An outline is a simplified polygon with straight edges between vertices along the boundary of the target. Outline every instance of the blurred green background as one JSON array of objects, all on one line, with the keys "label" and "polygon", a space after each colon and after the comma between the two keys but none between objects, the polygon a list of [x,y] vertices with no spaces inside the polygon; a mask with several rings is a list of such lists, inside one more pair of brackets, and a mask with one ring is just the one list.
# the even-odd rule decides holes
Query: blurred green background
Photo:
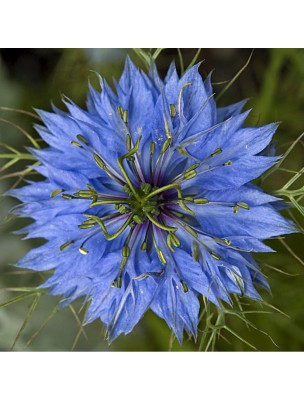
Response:
[{"label": "blurred green background", "polygon": [[[85,106],[88,78],[95,87],[98,81],[93,71],[97,71],[110,82],[113,77],[118,79],[122,71],[125,57],[127,53],[142,66],[141,61],[134,52],[123,49],[1,49],[0,54],[0,106],[32,111],[32,107],[50,110],[51,100],[56,106],[61,107],[61,94],[65,94],[81,106]],[[260,255],[256,257],[268,278],[273,294],[260,291],[265,301],[287,314],[241,299],[249,321],[262,331],[257,330],[234,315],[226,315],[226,323],[228,327],[259,350],[270,351],[299,351],[304,349],[304,240],[300,233],[284,239],[267,241],[278,253]],[[200,342],[204,334],[210,335],[210,330],[206,326],[206,315],[202,318],[199,328],[200,333],[197,342],[186,337],[181,347],[172,337],[165,322],[148,312],[130,335],[120,337],[109,347],[104,338],[104,329],[99,321],[85,327],[83,332],[80,327],[82,314],[77,315],[82,302],[75,302],[72,308],[66,308],[48,319],[59,299],[43,295],[14,347],[15,350],[40,351],[68,351],[72,349],[83,351],[193,351],[206,348],[206,342]],[[275,121],[283,121],[275,137],[278,154],[283,154],[304,130],[304,49],[256,49],[247,67],[220,100],[219,105],[226,105],[250,97],[247,107],[254,108],[247,121],[250,126]],[[5,288],[40,285],[44,278],[38,274],[20,271],[11,266],[31,248],[39,244],[38,240],[23,241],[12,232],[30,222],[7,217],[9,210],[18,203],[13,199],[0,197],[0,303],[4,302],[17,295]],[[251,53],[251,49],[202,49],[199,60],[205,59],[199,69],[204,77],[213,69],[214,92],[219,93],[246,63]],[[10,350],[33,301],[32,297],[0,308],[0,351]],[[3,120],[10,120],[35,136],[32,126],[34,119],[19,113],[0,109],[0,141],[20,150],[29,143],[25,136],[16,128]],[[261,181],[262,188],[269,191],[280,189],[292,176],[304,166],[304,141],[300,140],[284,162],[283,168]],[[248,351],[251,347],[226,330],[218,331],[214,349],[221,351]],[[156,62],[163,77],[173,58],[180,69],[177,49],[164,49]],[[22,170],[29,164],[25,163],[16,165],[1,174],[0,191],[2,194],[17,181],[15,176],[5,178],[6,174]],[[197,49],[181,49],[185,67],[191,62]],[[283,212],[297,220],[304,227],[303,217],[298,210],[292,209]],[[294,189],[303,187],[303,175],[295,183]],[[215,315],[208,320],[215,324]],[[303,198],[299,198],[300,208],[303,203]]]}]

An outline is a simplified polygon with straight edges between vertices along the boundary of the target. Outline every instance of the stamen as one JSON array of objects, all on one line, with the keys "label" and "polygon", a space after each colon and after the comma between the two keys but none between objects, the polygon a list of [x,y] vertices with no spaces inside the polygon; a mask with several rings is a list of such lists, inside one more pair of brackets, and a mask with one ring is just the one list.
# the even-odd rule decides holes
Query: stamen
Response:
[{"label": "stamen", "polygon": [[67,242],[63,244],[59,247],[61,251],[63,251],[69,247],[74,243],[74,241],[70,241],[68,242]]},{"label": "stamen", "polygon": [[69,142],[71,143],[70,144],[74,146],[79,148],[83,148],[79,143],[73,140]]},{"label": "stamen", "polygon": [[148,236],[151,226],[151,222],[149,222],[147,227],[146,230],[144,241],[142,243],[140,247],[140,250],[145,251],[147,248],[147,242]]},{"label": "stamen", "polygon": [[180,282],[182,286],[184,292],[187,293],[189,289],[188,288],[187,284],[183,281]]},{"label": "stamen", "polygon": [[191,170],[193,171],[187,172],[186,175],[185,173],[183,177],[185,180],[189,180],[195,177],[196,177],[197,173],[195,170]]},{"label": "stamen", "polygon": [[195,200],[194,198],[194,203],[198,205],[208,204],[209,202],[210,201],[206,198],[196,198]]},{"label": "stamen", "polygon": [[247,203],[241,202],[237,202],[236,205],[237,206],[246,210],[249,210],[250,208],[250,207]]},{"label": "stamen", "polygon": [[176,108],[174,104],[171,104],[169,105],[170,109],[170,114],[173,119],[175,117],[177,113]]},{"label": "stamen", "polygon": [[97,223],[95,222],[89,221],[91,220],[87,220],[82,223],[83,224],[78,225],[78,228],[83,229],[89,229],[95,226],[96,226]]},{"label": "stamen", "polygon": [[67,194],[62,194],[62,198],[67,200],[71,200],[76,198],[75,197],[71,195]]},{"label": "stamen", "polygon": [[125,124],[129,123],[128,122],[128,110],[124,110],[123,113],[122,117]]},{"label": "stamen", "polygon": [[98,165],[98,167],[104,170],[106,169],[106,165],[105,163],[100,156],[96,153],[94,153],[93,156],[97,165]]},{"label": "stamen", "polygon": [[141,136],[139,136],[134,147],[126,154],[118,158],[117,162],[120,169],[123,175],[127,182],[129,187],[133,193],[135,197],[139,202],[140,200],[140,198],[137,193],[122,163],[123,160],[134,154],[138,151],[139,145],[141,138]]},{"label": "stamen", "polygon": [[78,140],[79,140],[83,143],[87,145],[89,145],[89,142],[88,141],[83,135],[79,134],[76,136]]},{"label": "stamen", "polygon": [[78,247],[80,248],[78,249],[81,254],[86,255],[89,253],[88,250],[87,251],[84,247],[80,246],[82,247]]},{"label": "stamen", "polygon": [[167,237],[167,244],[171,251],[175,251],[173,247],[173,246],[178,247],[180,247],[180,241],[174,233],[170,232]]},{"label": "stamen", "polygon": [[[221,260],[221,256],[220,256],[211,249],[204,243],[198,238],[198,233],[190,226],[179,220],[174,219],[170,214],[166,214],[168,217],[172,219],[186,231],[192,235],[195,239],[196,242],[198,243],[208,251],[211,256],[217,260]],[[212,235],[209,236],[213,237]]]},{"label": "stamen", "polygon": [[123,109],[121,105],[120,104],[117,108],[117,110],[121,118],[123,117]]},{"label": "stamen", "polygon": [[124,186],[125,182],[109,170],[104,161],[97,153],[93,153],[93,156],[96,163],[98,167],[105,171],[107,174],[109,176],[118,183]]},{"label": "stamen", "polygon": [[56,197],[56,196],[64,191],[63,189],[57,189],[53,191],[50,196],[52,198]]},{"label": "stamen", "polygon": [[167,262],[162,252],[157,245],[154,235],[153,229],[152,232],[153,244],[156,251],[159,259],[164,266],[165,264],[166,266]]},{"label": "stamen", "polygon": [[[171,144],[172,140],[171,136],[168,136],[167,134],[167,138],[163,144],[161,151],[154,165],[154,167],[151,176],[152,181],[154,181],[154,176],[158,165],[162,160],[165,153],[169,148]],[[156,178],[156,182],[157,182],[159,174],[159,172]]]},{"label": "stamen", "polygon": [[134,227],[132,227],[128,235],[123,248],[122,251],[122,257],[123,257],[121,262],[120,267],[119,273],[116,279],[114,280],[113,285],[117,287],[117,288],[121,288],[122,280],[122,274],[128,259],[131,251],[129,245],[134,229]]},{"label": "stamen", "polygon": [[221,260],[221,256],[220,256],[214,252],[212,251],[211,250],[210,254],[213,258],[217,260]]},{"label": "stamen", "polygon": [[201,254],[199,247],[197,243],[198,242],[193,241],[193,252],[192,256],[195,262],[199,261]]},{"label": "stamen", "polygon": [[178,112],[180,118],[181,115],[181,107],[182,95],[187,86],[192,86],[192,83],[190,82],[188,82],[184,84],[179,93],[178,100]]},{"label": "stamen", "polygon": [[[221,153],[223,149],[219,148],[215,149],[210,155],[203,160],[192,165],[186,169],[181,173],[174,178],[171,182],[174,183],[178,183],[184,180],[188,180],[193,178],[199,174],[203,173],[202,172],[198,173],[195,170],[204,164],[209,160],[216,155]],[[180,154],[189,156],[185,149],[183,149],[187,154]],[[176,149],[179,151],[179,148]]]},{"label": "stamen", "polygon": [[132,147],[132,142],[130,134],[127,134],[126,137],[126,146],[128,151],[130,151]]},{"label": "stamen", "polygon": [[233,213],[237,213],[239,211],[239,207],[237,205],[232,207],[233,211]]}]

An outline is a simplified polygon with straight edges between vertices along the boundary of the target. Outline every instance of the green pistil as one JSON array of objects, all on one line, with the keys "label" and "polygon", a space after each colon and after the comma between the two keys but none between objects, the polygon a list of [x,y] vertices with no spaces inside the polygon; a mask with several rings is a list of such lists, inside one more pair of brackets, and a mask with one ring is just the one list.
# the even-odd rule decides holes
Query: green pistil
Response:
[{"label": "green pistil", "polygon": [[134,214],[132,213],[124,223],[118,231],[113,234],[109,234],[101,218],[98,217],[94,215],[86,214],[82,214],[86,217],[92,220],[98,224],[103,232],[107,240],[113,240],[119,236],[120,234],[124,232],[131,222],[133,218]]},{"label": "green pistil", "polygon": [[176,184],[171,184],[164,186],[153,191],[146,197],[148,198],[154,196],[157,194],[158,194],[171,189],[176,190],[178,195],[178,202],[181,208],[185,210],[187,212],[194,216],[195,214],[191,209],[187,207],[184,201],[184,198],[183,198],[180,186]]}]

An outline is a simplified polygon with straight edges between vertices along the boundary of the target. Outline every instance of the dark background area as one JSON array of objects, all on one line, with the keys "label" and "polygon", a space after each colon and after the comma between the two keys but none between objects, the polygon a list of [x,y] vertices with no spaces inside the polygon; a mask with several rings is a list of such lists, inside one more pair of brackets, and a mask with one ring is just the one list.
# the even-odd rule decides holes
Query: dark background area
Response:
[{"label": "dark background area", "polygon": [[[0,49],[0,106],[32,111],[34,107],[50,110],[51,100],[57,107],[63,108],[60,95],[64,94],[81,106],[85,107],[88,79],[97,87],[98,81],[94,70],[111,82],[112,77],[118,79],[122,71],[125,56],[128,52],[132,59],[140,64],[136,54],[126,49]],[[283,121],[275,137],[278,154],[283,154],[304,130],[304,49],[256,49],[248,66],[220,100],[219,105],[227,105],[249,97],[247,108],[254,108],[247,121],[247,125],[256,125],[276,121]],[[227,320],[228,326],[260,350],[275,351],[304,350],[304,261],[303,236],[299,234],[287,237],[284,241],[272,240],[267,243],[278,251],[274,254],[257,255],[257,260],[264,266],[263,271],[268,277],[273,294],[260,291],[266,301],[284,312],[286,316],[273,309],[266,309],[272,313],[249,313],[248,319],[273,339],[278,348],[266,334],[245,325],[238,317],[230,316]],[[165,322],[148,312],[130,335],[118,338],[109,348],[103,338],[105,330],[98,321],[84,328],[87,339],[79,331],[78,311],[81,302],[56,314],[39,334],[35,333],[51,313],[58,300],[50,296],[43,296],[15,346],[15,350],[42,351],[70,350],[74,344],[75,350],[132,351],[165,351],[171,348],[176,351],[195,351],[199,349],[200,338],[206,328],[204,318],[200,325],[200,333],[197,343],[186,338],[182,347],[173,341]],[[27,222],[6,217],[12,207],[18,203],[13,199],[1,197],[0,202],[0,280],[0,303],[17,294],[3,289],[7,287],[36,286],[43,282],[43,277],[36,273],[24,273],[11,266],[32,247],[38,244],[37,240],[22,241],[20,236],[12,235],[13,231],[23,226]],[[203,49],[199,58],[202,62],[199,70],[204,78],[213,70],[212,79],[215,93],[219,93],[246,63],[251,53],[252,49]],[[28,312],[32,300],[25,299],[0,309],[0,350],[9,350]],[[21,131],[0,120],[0,141],[21,150],[30,144]],[[214,349],[223,351],[250,350],[249,346],[228,332],[222,332],[224,337],[219,336]],[[0,118],[14,122],[36,137],[32,127],[34,120],[28,116],[0,109]],[[303,141],[297,144],[283,166],[290,171],[299,171],[304,165],[304,148]],[[279,189],[291,178],[293,172],[277,171],[262,183],[262,187],[268,191]],[[177,49],[165,49],[156,60],[161,76],[164,76],[173,58],[180,67]],[[197,49],[181,49],[185,67],[190,63]],[[17,178],[0,179],[0,192],[2,193],[14,184]],[[244,301],[244,307],[250,311],[267,311],[259,305]],[[303,218],[298,211],[292,209],[292,215],[303,226]],[[9,171],[14,172],[26,167],[26,163],[14,167]],[[303,185],[303,177],[296,182],[299,188]]]}]

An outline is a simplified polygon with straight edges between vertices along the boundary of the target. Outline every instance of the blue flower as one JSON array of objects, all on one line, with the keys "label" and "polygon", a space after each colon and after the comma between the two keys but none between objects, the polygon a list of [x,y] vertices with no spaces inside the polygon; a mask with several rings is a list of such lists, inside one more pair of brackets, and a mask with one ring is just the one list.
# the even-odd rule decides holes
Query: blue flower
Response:
[{"label": "blue flower", "polygon": [[153,63],[148,75],[138,70],[128,58],[124,70],[114,92],[101,77],[101,94],[90,86],[86,112],[65,97],[66,113],[54,107],[53,113],[37,110],[45,126],[36,126],[36,130],[49,147],[40,150],[29,149],[41,163],[36,169],[45,179],[39,182],[33,182],[10,193],[25,203],[16,212],[22,217],[34,218],[34,222],[23,230],[27,238],[45,238],[47,243],[32,250],[19,261],[18,267],[40,271],[53,270],[53,274],[41,287],[48,288],[51,295],[61,295],[63,306],[82,296],[89,303],[86,319],[87,323],[99,318],[106,325],[109,341],[113,340],[122,333],[129,333],[149,308],[167,323],[181,343],[184,330],[196,338],[201,295],[219,307],[219,301],[231,302],[231,293],[260,300],[256,286],[269,287],[251,253],[273,251],[262,240],[295,231],[294,225],[276,212],[277,198],[265,193],[250,182],[276,163],[279,157],[262,155],[265,148],[269,145],[278,125],[274,123],[259,127],[242,127],[250,111],[242,112],[245,101],[219,109],[214,99],[210,75],[204,82],[198,71],[199,65],[192,67],[180,79],[173,63],[165,79],[161,80]]}]

